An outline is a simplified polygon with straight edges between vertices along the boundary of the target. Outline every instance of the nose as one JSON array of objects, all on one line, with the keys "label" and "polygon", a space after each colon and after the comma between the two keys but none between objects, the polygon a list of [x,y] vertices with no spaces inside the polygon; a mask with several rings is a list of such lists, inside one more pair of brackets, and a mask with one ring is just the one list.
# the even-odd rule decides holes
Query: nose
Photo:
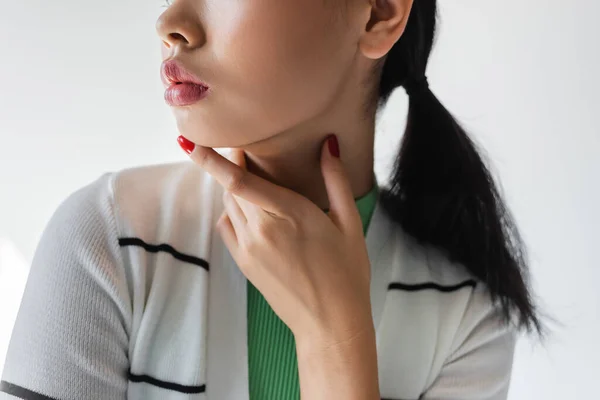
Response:
[{"label": "nose", "polygon": [[156,22],[156,30],[164,45],[167,49],[174,50],[176,46],[192,49],[200,46],[204,40],[204,34],[197,14],[191,7],[187,7],[184,0],[174,1],[159,17]]}]

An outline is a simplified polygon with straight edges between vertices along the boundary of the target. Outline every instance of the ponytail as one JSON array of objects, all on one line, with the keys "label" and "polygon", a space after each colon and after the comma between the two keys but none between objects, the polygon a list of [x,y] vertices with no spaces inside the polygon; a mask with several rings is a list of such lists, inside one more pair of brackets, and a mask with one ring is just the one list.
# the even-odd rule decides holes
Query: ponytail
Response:
[{"label": "ponytail", "polygon": [[498,192],[493,179],[475,144],[431,91],[424,76],[435,33],[436,15],[436,0],[417,0],[414,4],[404,33],[385,58],[382,68],[379,89],[379,104],[386,102],[395,87],[404,86],[409,96],[408,116],[405,133],[392,171],[389,188],[381,189],[381,200],[384,211],[418,242],[435,246],[444,252],[451,261],[463,264],[468,271],[487,285],[493,302],[500,305],[505,322],[509,324],[515,311],[519,327],[542,335],[543,329],[529,290],[525,248],[511,215]]}]

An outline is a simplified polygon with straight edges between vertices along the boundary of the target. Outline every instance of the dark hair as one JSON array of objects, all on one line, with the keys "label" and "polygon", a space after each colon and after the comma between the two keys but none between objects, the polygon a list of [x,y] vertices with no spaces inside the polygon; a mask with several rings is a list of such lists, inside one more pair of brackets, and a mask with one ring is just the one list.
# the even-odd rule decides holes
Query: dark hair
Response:
[{"label": "dark hair", "polygon": [[525,246],[507,207],[502,201],[491,175],[474,143],[428,87],[425,75],[428,60],[434,39],[437,13],[435,0],[415,0],[404,33],[382,61],[377,106],[386,102],[394,89],[404,85],[409,95],[408,114],[405,133],[392,171],[389,188],[382,188],[381,199],[383,210],[409,234],[422,244],[433,245],[446,254],[451,261],[463,264],[468,271],[487,285],[493,302],[501,305],[502,314],[506,323],[512,321],[513,311],[517,312],[515,320],[520,328],[526,328],[527,332],[535,331],[542,337],[544,329],[541,323],[529,288]]}]

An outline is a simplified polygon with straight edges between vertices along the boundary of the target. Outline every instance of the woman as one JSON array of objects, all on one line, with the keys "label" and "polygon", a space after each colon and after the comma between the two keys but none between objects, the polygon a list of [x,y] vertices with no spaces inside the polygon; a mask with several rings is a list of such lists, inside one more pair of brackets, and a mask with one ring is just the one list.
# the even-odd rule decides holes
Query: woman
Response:
[{"label": "woman", "polygon": [[[163,47],[162,79],[181,134],[178,140],[193,162],[148,166],[107,173],[67,198],[51,219],[37,249],[9,347],[1,389],[2,398],[47,399],[446,399],[507,399],[516,332],[520,329],[542,332],[527,284],[523,245],[489,173],[473,143],[431,92],[424,75],[435,32],[436,0],[237,1],[207,0],[174,0],[156,23]],[[380,187],[373,171],[375,113],[398,85],[410,96],[407,126],[388,189]],[[230,161],[213,148],[232,147]]]}]

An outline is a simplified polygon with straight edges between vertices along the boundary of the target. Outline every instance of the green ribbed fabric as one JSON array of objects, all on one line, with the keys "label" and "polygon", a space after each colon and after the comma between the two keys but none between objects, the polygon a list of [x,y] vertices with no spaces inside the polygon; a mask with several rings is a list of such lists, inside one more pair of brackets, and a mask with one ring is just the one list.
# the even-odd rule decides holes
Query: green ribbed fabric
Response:
[{"label": "green ribbed fabric", "polygon": [[[247,301],[249,391],[250,400],[299,400],[300,396],[297,360],[294,337],[291,331],[275,313],[262,295],[251,282],[247,280]],[[363,223],[363,232],[366,234],[378,196],[378,188],[375,184],[373,188],[367,195],[355,200]]]}]

